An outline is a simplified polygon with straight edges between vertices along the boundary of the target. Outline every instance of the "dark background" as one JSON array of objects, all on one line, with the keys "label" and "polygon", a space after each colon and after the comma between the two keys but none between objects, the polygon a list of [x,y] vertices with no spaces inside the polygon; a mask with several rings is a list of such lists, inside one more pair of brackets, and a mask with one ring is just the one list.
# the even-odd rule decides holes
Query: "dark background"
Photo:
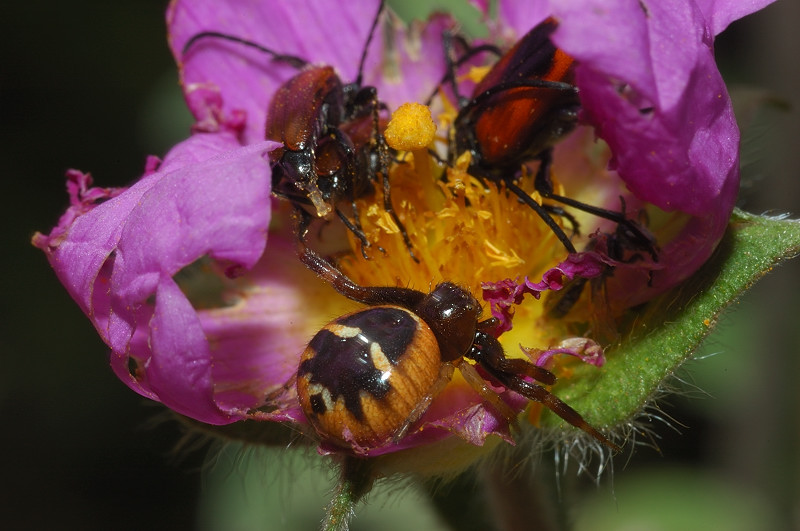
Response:
[{"label": "dark background", "polygon": [[[5,529],[194,529],[202,452],[174,455],[172,450],[181,433],[174,424],[152,422],[161,411],[119,383],[108,367],[106,351],[92,327],[60,285],[41,252],[28,244],[35,230],[49,231],[67,205],[63,174],[70,167],[92,172],[98,186],[123,186],[141,175],[146,154],[163,155],[168,147],[188,134],[189,117],[183,108],[174,67],[166,45],[164,22],[165,0],[65,1],[29,0],[4,6],[0,87],[3,245],[0,328],[0,411],[2,470],[0,474],[0,521]],[[798,322],[799,265],[792,262],[766,278],[727,316],[705,351],[721,354],[690,364],[691,378],[712,397],[701,399],[672,398],[664,410],[682,424],[681,435],[661,426],[661,454],[645,448],[629,463],[619,462],[615,474],[617,504],[623,504],[626,478],[658,477],[663,471],[689,470],[699,478],[713,478],[759,501],[779,528],[800,527],[796,503],[800,496],[798,385],[800,342]],[[748,211],[798,214],[799,208],[800,71],[796,58],[800,13],[795,2],[782,2],[733,25],[717,42],[721,68],[734,89],[741,84],[757,88],[794,106],[787,112],[762,111],[745,134],[743,205]],[[671,501],[655,491],[651,497],[670,510]],[[606,491],[601,498],[613,508],[614,502]],[[739,101],[754,102],[752,95]]]}]

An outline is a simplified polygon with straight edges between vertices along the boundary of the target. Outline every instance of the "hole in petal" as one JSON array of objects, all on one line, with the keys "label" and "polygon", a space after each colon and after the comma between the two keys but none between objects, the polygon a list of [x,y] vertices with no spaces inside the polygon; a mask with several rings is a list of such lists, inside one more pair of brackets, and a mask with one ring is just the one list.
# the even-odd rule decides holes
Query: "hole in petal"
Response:
[{"label": "hole in petal", "polygon": [[203,256],[176,273],[173,278],[195,309],[205,309],[227,307],[234,303],[227,294],[231,281],[227,279],[220,266],[207,256]]}]

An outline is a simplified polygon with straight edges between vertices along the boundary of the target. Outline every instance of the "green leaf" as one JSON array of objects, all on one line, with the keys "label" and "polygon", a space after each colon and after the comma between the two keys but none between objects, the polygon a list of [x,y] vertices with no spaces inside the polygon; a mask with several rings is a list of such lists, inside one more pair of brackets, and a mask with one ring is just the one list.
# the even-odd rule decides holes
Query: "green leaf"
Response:
[{"label": "green leaf", "polygon": [[[652,301],[640,310],[636,325],[621,343],[607,351],[608,360],[601,371],[589,366],[579,367],[574,378],[557,386],[553,391],[584,416],[592,425],[611,427],[623,425],[637,416],[648,402],[657,394],[660,387],[686,361],[690,359],[703,340],[711,331],[721,312],[778,263],[794,256],[800,251],[800,221],[757,216],[736,210],[733,215],[726,233],[715,254],[697,273],[678,288]],[[543,414],[542,427],[567,426],[562,420],[548,411]]]}]

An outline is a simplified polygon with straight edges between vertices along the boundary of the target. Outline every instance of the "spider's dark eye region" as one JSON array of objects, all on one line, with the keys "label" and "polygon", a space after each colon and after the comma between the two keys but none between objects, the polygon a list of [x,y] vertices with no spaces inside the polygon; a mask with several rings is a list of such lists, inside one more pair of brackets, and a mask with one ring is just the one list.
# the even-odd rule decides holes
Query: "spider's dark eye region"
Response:
[{"label": "spider's dark eye region", "polygon": [[436,339],[427,324],[411,311],[395,306],[377,306],[341,317],[330,323],[316,334],[305,351],[298,372],[298,394],[305,413],[316,429],[344,445],[375,446],[387,442],[404,423],[421,399],[437,379],[441,362]]}]

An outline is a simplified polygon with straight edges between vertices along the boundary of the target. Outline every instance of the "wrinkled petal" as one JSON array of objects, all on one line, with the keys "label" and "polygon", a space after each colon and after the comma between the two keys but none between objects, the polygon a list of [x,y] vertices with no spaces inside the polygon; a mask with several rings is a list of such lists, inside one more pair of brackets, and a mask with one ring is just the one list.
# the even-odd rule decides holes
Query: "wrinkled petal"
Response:
[{"label": "wrinkled petal", "polygon": [[[623,265],[612,280],[612,294],[629,304],[640,303],[686,279],[711,255],[724,231],[739,188],[739,134],[730,99],[713,57],[713,37],[733,20],[763,7],[764,1],[739,3],[707,1],[663,4],[658,2],[567,0],[558,2],[536,2],[522,8],[515,2],[501,2],[498,11],[502,22],[521,35],[541,20],[542,9],[560,20],[553,41],[578,60],[575,78],[580,91],[584,120],[595,128],[596,135],[607,142],[612,152],[611,166],[639,200],[649,202],[664,210],[684,212],[692,216],[681,232],[668,242],[661,242],[660,271],[651,278],[640,264]],[[634,284],[645,289],[630,289]]]},{"label": "wrinkled petal", "polygon": [[551,360],[557,355],[567,355],[575,357],[586,363],[599,367],[605,365],[605,359],[603,348],[596,342],[590,338],[578,337],[572,337],[562,341],[556,346],[545,350],[533,348],[528,348],[522,347],[523,352],[531,359],[535,359],[534,363],[538,366],[546,368],[550,367]]},{"label": "wrinkled petal", "polygon": [[612,149],[612,165],[636,196],[667,211],[678,210],[698,216],[714,211],[728,219],[738,187],[738,129],[724,83],[714,63],[711,36],[701,12],[690,5],[629,5],[590,10],[586,2],[572,2],[558,7],[557,14],[564,21],[554,35],[555,42],[579,60],[576,76],[586,117]]},{"label": "wrinkled petal", "polygon": [[[637,304],[683,281],[708,259],[723,234],[737,195],[739,179],[739,134],[730,99],[713,57],[713,35],[731,20],[746,13],[746,9],[721,4],[691,4],[627,3],[604,4],[601,9],[591,2],[573,1],[558,4],[555,13],[563,22],[554,36],[555,42],[579,60],[576,75],[586,119],[609,145],[613,155],[611,164],[636,197],[668,211],[678,210],[693,216],[679,235],[662,246],[660,257],[661,270],[652,276],[634,265],[622,266],[611,282],[611,292],[619,305]],[[631,290],[634,281],[643,289]]]},{"label": "wrinkled petal", "polygon": [[175,411],[215,424],[232,420],[226,415],[222,414],[213,400],[212,392],[214,381],[211,369],[212,363],[209,346],[195,310],[169,275],[162,275],[155,292],[155,306],[149,325],[150,333],[151,357],[145,364],[141,383],[163,403]]},{"label": "wrinkled petal", "polygon": [[775,0],[743,0],[739,1],[723,0],[696,0],[697,4],[703,13],[714,35],[718,35],[727,28],[730,23],[752,13],[762,9],[773,2]]},{"label": "wrinkled petal", "polygon": [[[156,171],[145,176],[128,190],[90,209],[50,235],[39,240],[60,280],[94,323],[104,341],[112,348],[111,364],[116,373],[137,392],[159,400],[175,410],[209,423],[230,422],[228,415],[208,406],[211,389],[206,340],[199,331],[196,313],[170,279],[177,271],[205,255],[241,268],[252,268],[263,252],[270,215],[270,171],[263,154],[276,144],[265,142],[242,149],[231,135],[198,135],[175,147]],[[185,378],[169,383],[182,363],[187,366]],[[136,368],[129,366],[129,356],[136,360]]]},{"label": "wrinkled petal", "polygon": [[[211,354],[215,362],[213,367],[216,401],[224,409],[245,412],[250,409],[261,406],[265,395],[290,381],[297,369],[302,354],[309,340],[319,328],[334,316],[352,311],[356,304],[335,294],[332,288],[319,281],[311,271],[297,264],[295,241],[289,236],[271,235],[267,250],[262,259],[247,276],[246,285],[237,290],[236,297],[229,306],[200,311],[201,324],[212,346]],[[302,422],[306,422],[300,409],[294,388],[292,384],[288,393],[271,401],[270,405],[281,414],[295,409]]]}]

